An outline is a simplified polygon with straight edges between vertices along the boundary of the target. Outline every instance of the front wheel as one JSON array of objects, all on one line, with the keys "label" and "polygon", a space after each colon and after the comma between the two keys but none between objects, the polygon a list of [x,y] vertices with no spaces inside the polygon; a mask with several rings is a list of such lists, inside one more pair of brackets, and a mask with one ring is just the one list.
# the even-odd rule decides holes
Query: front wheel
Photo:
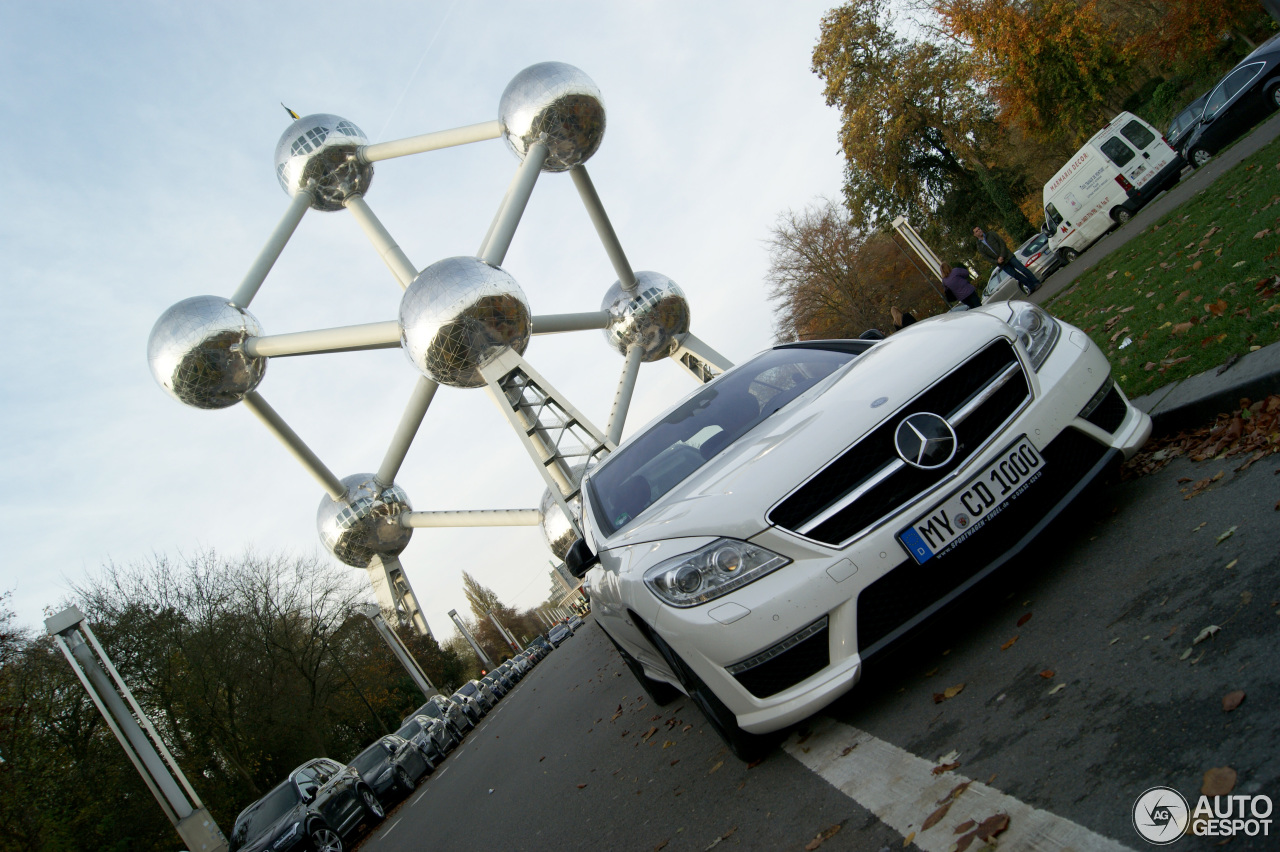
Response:
[{"label": "front wheel", "polygon": [[1128,223],[1132,217],[1132,212],[1123,207],[1117,207],[1112,210],[1110,215],[1117,226],[1122,226]]},{"label": "front wheel", "polygon": [[367,817],[374,821],[381,821],[385,816],[385,810],[376,796],[369,788],[362,788],[360,791],[363,807]]},{"label": "front wheel", "polygon": [[[397,791],[403,796],[407,796],[414,791],[415,785],[407,770],[398,765],[393,771],[394,785]],[[430,766],[429,760],[426,765]]]},{"label": "front wheel", "polygon": [[643,666],[601,627],[602,631],[614,646],[635,678],[655,705],[662,706],[669,704],[682,694],[677,689],[668,683],[657,681],[649,677],[644,671]]},{"label": "front wheel", "polygon": [[344,848],[343,842],[338,834],[326,825],[320,825],[312,828],[309,837],[314,852],[343,852]]},{"label": "front wheel", "polygon": [[1212,154],[1204,148],[1196,147],[1190,151],[1188,157],[1193,167],[1199,168],[1207,164],[1212,158]]},{"label": "front wheel", "polygon": [[752,734],[741,729],[734,714],[684,662],[676,652],[656,633],[651,633],[652,640],[693,701],[703,713],[710,725],[725,743],[733,754],[744,762],[751,763],[764,757],[775,744],[775,736]]},{"label": "front wheel", "polygon": [[1064,262],[1068,264],[1075,261],[1079,257],[1079,252],[1072,248],[1064,248],[1059,251],[1060,256],[1063,258]]}]

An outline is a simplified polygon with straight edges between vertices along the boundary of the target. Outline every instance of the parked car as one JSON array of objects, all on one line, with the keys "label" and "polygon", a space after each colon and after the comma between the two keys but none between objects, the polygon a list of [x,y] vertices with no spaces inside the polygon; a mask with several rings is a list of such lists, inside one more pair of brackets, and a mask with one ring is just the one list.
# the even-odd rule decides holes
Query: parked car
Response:
[{"label": "parked car", "polygon": [[571,635],[569,629],[563,624],[557,623],[550,628],[547,635],[549,640],[554,647],[558,647]]},{"label": "parked car", "polygon": [[1069,263],[1112,228],[1124,225],[1138,211],[1161,192],[1177,183],[1185,162],[1155,128],[1133,113],[1121,112],[1084,144],[1043,186],[1043,200],[1050,250]]},{"label": "parked car", "polygon": [[229,840],[229,852],[279,852],[308,849],[318,852],[343,852],[345,839],[354,834],[361,824],[379,822],[386,814],[378,798],[357,772],[325,757],[307,762],[293,771],[286,780],[241,812],[235,821]]},{"label": "parked car", "polygon": [[543,658],[555,648],[545,636],[540,634],[531,641],[531,646],[538,649],[542,658]]},{"label": "parked car", "polygon": [[569,625],[572,631],[575,633],[585,625],[581,617],[574,615],[569,618]]},{"label": "parked car", "polygon": [[433,770],[434,766],[418,746],[397,735],[386,735],[365,749],[350,762],[349,766],[357,771],[362,779],[384,803],[407,796],[415,789],[418,782]]},{"label": "parked car", "polygon": [[[408,716],[403,722],[407,722],[417,716],[423,715],[436,720],[443,720],[445,724],[445,731],[453,737],[454,741],[449,750],[460,741],[466,732],[472,727],[470,721],[460,707],[453,703],[443,696],[437,695],[431,697],[427,702]],[[433,737],[437,733],[433,730]]]},{"label": "parked car", "polygon": [[473,695],[464,692],[460,689],[449,696],[449,700],[459,705],[473,726],[479,723],[485,712],[478,698]]},{"label": "parked car", "polygon": [[1186,143],[1198,125],[1210,93],[1206,92],[1194,100],[1172,120],[1165,134],[1166,139],[1170,146],[1185,158],[1186,154]]},{"label": "parked car", "polygon": [[465,683],[459,688],[458,692],[467,696],[475,700],[482,715],[488,713],[496,703],[496,697],[491,693],[487,695],[479,682],[473,679]]},{"label": "parked car", "polygon": [[404,739],[416,747],[433,770],[440,765],[447,754],[456,744],[446,736],[443,743],[438,738],[438,729],[433,729],[433,720],[428,717],[420,715],[407,718],[395,733],[396,736]]},{"label": "parked car", "polygon": [[494,672],[489,672],[479,680],[484,684],[500,699],[506,695],[508,690],[507,687],[499,677]]},{"label": "parked car", "polygon": [[[739,758],[752,759],[771,743],[763,735],[804,719],[847,692],[883,650],[1024,550],[1085,487],[1139,448],[1151,433],[1151,418],[1131,405],[1114,381],[1106,358],[1084,333],[1020,299],[922,320],[883,340],[807,341],[776,346],[725,372],[636,432],[582,480],[584,538],[573,542],[565,562],[571,573],[592,579],[595,618],[651,695],[687,694]],[[1035,570],[1034,549],[1023,570]]]},{"label": "parked car", "polygon": [[1235,66],[1208,94],[1202,115],[1186,142],[1187,159],[1197,168],[1205,164],[1223,148],[1242,136],[1266,116],[1280,107],[1280,37],[1273,37]]},{"label": "parked car", "polygon": [[[1021,245],[1015,252],[1017,258],[1042,281],[1064,264],[1059,254],[1048,249],[1049,237],[1042,231]],[[998,267],[992,270],[987,284],[982,293],[982,302],[1006,301],[1016,296],[1020,292],[1029,296],[1029,290],[1010,275]]]}]

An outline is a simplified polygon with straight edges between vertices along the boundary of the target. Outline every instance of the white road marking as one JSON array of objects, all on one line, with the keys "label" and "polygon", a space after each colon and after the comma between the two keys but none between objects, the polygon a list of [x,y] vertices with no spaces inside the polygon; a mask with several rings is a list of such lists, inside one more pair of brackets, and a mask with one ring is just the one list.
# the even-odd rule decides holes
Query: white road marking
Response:
[{"label": "white road marking", "polygon": [[958,784],[971,780],[953,771],[933,775],[934,764],[856,728],[825,718],[816,718],[810,721],[811,734],[802,745],[794,734],[783,744],[786,752],[905,837],[915,831],[914,843],[925,852],[949,852],[959,837],[954,828],[969,819],[978,823],[1001,812],[1009,816],[1008,830],[996,837],[1001,847],[1042,852],[1077,850],[1120,852],[1131,848],[1047,811],[1037,809],[975,780],[958,796],[945,816],[925,832],[919,827]]},{"label": "white road marking", "polygon": [[402,818],[397,818],[397,820],[390,826],[384,829],[380,834],[379,839],[384,838],[398,825]]}]

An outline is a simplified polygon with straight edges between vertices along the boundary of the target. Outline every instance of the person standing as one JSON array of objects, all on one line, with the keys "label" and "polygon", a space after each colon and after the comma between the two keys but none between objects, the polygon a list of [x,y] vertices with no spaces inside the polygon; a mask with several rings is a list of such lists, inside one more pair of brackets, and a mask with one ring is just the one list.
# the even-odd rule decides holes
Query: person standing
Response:
[{"label": "person standing", "polygon": [[902,311],[898,306],[892,306],[891,311],[892,323],[895,330],[900,330],[916,321],[913,315],[908,312]]},{"label": "person standing", "polygon": [[974,227],[973,232],[979,252],[992,261],[998,268],[1018,281],[1025,293],[1030,294],[1041,287],[1041,281],[1018,260],[1015,254],[1011,252],[998,234],[985,232],[981,227]]},{"label": "person standing", "polygon": [[977,308],[981,306],[981,298],[970,281],[970,275],[968,269],[961,265],[953,266],[944,262],[940,267],[944,277],[942,282],[946,296],[952,300],[961,302],[970,308]]}]

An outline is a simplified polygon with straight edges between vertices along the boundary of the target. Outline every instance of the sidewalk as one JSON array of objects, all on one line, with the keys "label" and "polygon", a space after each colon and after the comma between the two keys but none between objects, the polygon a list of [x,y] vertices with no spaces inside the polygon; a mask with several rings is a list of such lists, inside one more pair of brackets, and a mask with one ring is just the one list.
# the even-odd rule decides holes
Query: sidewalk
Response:
[{"label": "sidewalk", "polygon": [[1233,410],[1241,398],[1247,397],[1254,401],[1274,393],[1280,393],[1280,342],[1245,355],[1225,369],[1219,367],[1162,387],[1151,393],[1131,401],[1135,406],[1150,414],[1153,420],[1155,436],[1207,423],[1220,413]]}]

